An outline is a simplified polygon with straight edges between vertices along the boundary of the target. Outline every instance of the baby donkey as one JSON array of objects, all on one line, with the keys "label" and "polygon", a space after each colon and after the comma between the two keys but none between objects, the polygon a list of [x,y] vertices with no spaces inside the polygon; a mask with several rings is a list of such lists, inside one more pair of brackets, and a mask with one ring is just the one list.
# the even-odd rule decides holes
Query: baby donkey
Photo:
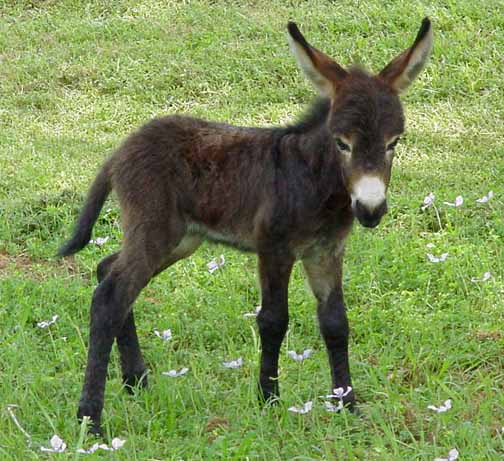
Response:
[{"label": "baby donkey", "polygon": [[[120,202],[124,240],[121,250],[102,259],[97,270],[99,284],[92,298],[88,360],[77,417],[90,416],[93,432],[99,433],[108,362],[113,342],[117,339],[124,381],[127,387],[147,383],[146,368],[140,349],[131,306],[149,280],[177,261],[192,254],[204,240],[223,243],[258,255],[262,308],[257,318],[262,348],[259,382],[261,398],[266,401],[278,398],[278,363],[280,347],[288,326],[288,284],[294,261],[301,260],[312,290],[317,300],[320,329],[328,351],[333,388],[351,386],[348,356],[349,328],[342,293],[342,263],[345,241],[355,217],[364,227],[376,227],[387,210],[386,196],[395,147],[404,129],[404,115],[398,95],[410,85],[425,65],[432,47],[432,31],[429,19],[425,18],[413,44],[374,76],[357,67],[346,69],[308,43],[294,23],[288,23],[288,41],[298,64],[321,95],[298,123],[281,128],[257,128],[239,127],[177,115],[154,119],[130,136],[105,163],[92,185],[72,237],[59,251],[60,256],[75,254],[89,242],[93,226],[108,195],[114,189]],[[352,390],[344,398],[345,405],[352,408],[356,399]]]}]

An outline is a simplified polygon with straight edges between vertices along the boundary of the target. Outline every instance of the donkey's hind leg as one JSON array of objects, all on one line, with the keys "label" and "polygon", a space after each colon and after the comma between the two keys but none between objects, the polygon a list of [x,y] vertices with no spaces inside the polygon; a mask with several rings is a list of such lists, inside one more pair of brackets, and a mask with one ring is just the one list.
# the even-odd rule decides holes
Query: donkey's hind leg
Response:
[{"label": "donkey's hind leg", "polygon": [[[125,326],[128,332],[125,337],[130,338],[134,330],[134,324],[126,322],[131,311],[131,306],[140,292],[162,265],[165,259],[179,243],[184,232],[183,226],[166,223],[156,228],[142,224],[134,228],[133,232],[127,236],[122,250],[96,289],[92,300],[88,360],[83,388],[79,405],[78,417],[90,416],[93,425],[91,431],[100,433],[100,420],[103,403],[106,375],[113,340],[120,335]],[[137,343],[135,350],[139,350]]]},{"label": "donkey's hind leg", "polygon": [[[133,393],[134,386],[146,387],[148,383],[147,370],[141,351],[135,325],[133,310],[132,307],[120,332],[117,336],[117,344],[119,349],[123,380],[125,387],[128,392]],[[161,265],[156,271],[154,275],[156,275],[179,260],[187,257],[195,251],[201,243],[201,237],[186,235],[175,248],[166,258]]]},{"label": "donkey's hind leg", "polygon": [[275,402],[279,396],[278,369],[279,354],[282,342],[288,327],[288,286],[290,275],[294,262],[294,258],[288,254],[280,253],[259,253],[259,270],[262,300],[262,307],[257,317],[262,349],[259,382],[259,397],[261,401]]},{"label": "donkey's hind leg", "polygon": [[102,259],[102,261],[98,264],[96,272],[97,274],[97,278],[98,282],[101,282],[109,272],[110,269],[113,263],[116,261],[120,254],[120,252],[116,252],[116,253],[111,254]]},{"label": "donkey's hind leg", "polygon": [[[142,355],[136,330],[134,319],[133,309],[131,308],[117,337],[117,342],[120,353],[123,382],[127,391],[133,394],[133,387],[140,384],[143,388],[147,386],[146,367]],[[97,271],[97,277],[99,283],[109,274],[111,268],[120,255],[119,251],[106,257],[98,264]]]},{"label": "donkey's hind leg", "polygon": [[135,386],[146,387],[148,382],[147,377],[147,369],[141,351],[135,325],[133,309],[132,306],[117,337],[117,343],[120,354],[120,360],[122,372],[122,380],[126,390],[132,394]]}]

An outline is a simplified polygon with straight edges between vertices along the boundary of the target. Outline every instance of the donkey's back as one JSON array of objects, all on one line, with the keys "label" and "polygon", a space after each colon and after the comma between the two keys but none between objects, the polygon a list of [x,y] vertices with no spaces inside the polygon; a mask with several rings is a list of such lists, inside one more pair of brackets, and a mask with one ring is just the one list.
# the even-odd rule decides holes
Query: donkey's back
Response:
[{"label": "donkey's back", "polygon": [[172,116],[153,120],[129,137],[119,150],[112,155],[108,164],[110,179],[120,198],[122,207],[128,208],[133,188],[137,192],[143,207],[147,205],[142,197],[157,197],[157,201],[173,199],[187,216],[209,225],[215,225],[226,219],[226,210],[240,210],[246,204],[252,207],[268,181],[268,172],[271,178],[271,148],[275,130],[246,128],[181,116]]},{"label": "donkey's back", "polygon": [[72,238],[60,251],[61,255],[66,256],[78,251],[90,241],[92,227],[105,200],[112,189],[116,191],[122,211],[122,225],[126,235],[131,227],[146,226],[167,226],[167,233],[172,228],[178,234],[187,233],[251,250],[255,249],[254,236],[254,226],[262,220],[258,216],[268,195],[271,199],[274,173],[274,161],[272,153],[279,130],[241,127],[184,116],[169,116],[152,120],[127,138],[120,148],[112,154],[98,175],[91,189]]}]

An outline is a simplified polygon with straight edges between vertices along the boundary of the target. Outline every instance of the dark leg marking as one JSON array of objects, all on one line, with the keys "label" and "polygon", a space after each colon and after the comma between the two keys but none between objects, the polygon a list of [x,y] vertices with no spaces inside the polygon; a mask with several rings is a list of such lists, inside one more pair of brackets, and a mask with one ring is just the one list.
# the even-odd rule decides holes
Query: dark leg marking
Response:
[{"label": "dark leg marking", "polygon": [[[333,388],[342,387],[345,391],[351,384],[351,379],[349,365],[348,349],[349,327],[348,321],[341,291],[333,290],[324,305],[319,304],[318,313],[321,334],[324,339],[328,353],[329,360],[331,371]],[[353,391],[343,398],[344,404],[353,407],[355,400]]]},{"label": "dark leg marking", "polygon": [[[140,292],[163,264],[166,258],[177,245],[183,235],[183,226],[176,222],[168,222],[157,228],[138,226],[134,234],[127,237],[119,256],[112,255],[104,260],[100,265],[98,272],[103,278],[94,293],[91,308],[90,330],[88,360],[78,412],[78,419],[89,416],[92,422],[91,432],[100,433],[101,414],[103,407],[107,369],[113,342],[117,336],[124,376],[127,384],[131,384],[144,374],[145,366],[139,348],[131,306]],[[148,245],[155,241],[157,245]]]},{"label": "dark leg marking", "polygon": [[[147,387],[147,382],[146,367],[142,355],[135,326],[133,310],[131,309],[125,320],[123,325],[117,337],[117,342],[120,354],[123,382],[127,391],[133,394],[133,388],[138,385],[142,387]],[[100,283],[109,272],[112,265],[118,258],[121,252],[117,252],[106,257],[100,262],[97,268],[97,278]]]},{"label": "dark leg marking", "polygon": [[120,254],[120,252],[116,252],[106,257],[98,264],[97,269],[97,278],[98,282],[101,282],[105,277],[108,273],[112,264],[116,261]]},{"label": "dark leg marking", "polygon": [[273,401],[279,399],[278,363],[280,348],[288,326],[288,283],[294,260],[292,256],[284,254],[259,254],[259,266],[262,297],[262,307],[257,317],[257,321],[261,339],[262,350],[259,382],[260,392],[260,400],[265,401]]},{"label": "dark leg marking", "polygon": [[123,382],[127,391],[132,394],[134,386],[138,386],[143,388],[147,387],[147,369],[141,351],[135,325],[133,310],[131,309],[117,337],[117,344],[119,348]]},{"label": "dark leg marking", "polygon": [[[344,303],[342,287],[342,272],[343,250],[337,252],[332,248],[326,252],[314,255],[304,260],[303,264],[312,290],[318,302],[317,310],[321,334],[326,344],[331,371],[333,388],[342,387],[345,391],[351,383],[348,353],[349,326]],[[356,399],[353,391],[343,398],[344,404],[352,408]]]}]

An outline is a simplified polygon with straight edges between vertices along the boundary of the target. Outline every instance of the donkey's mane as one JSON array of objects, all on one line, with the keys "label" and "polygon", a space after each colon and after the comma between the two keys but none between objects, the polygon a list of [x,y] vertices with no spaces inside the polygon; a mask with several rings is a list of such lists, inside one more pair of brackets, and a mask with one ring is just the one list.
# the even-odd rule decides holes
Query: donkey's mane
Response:
[{"label": "donkey's mane", "polygon": [[[331,107],[331,102],[329,98],[321,97],[319,96],[314,99],[308,108],[294,124],[283,127],[284,134],[291,134],[289,133],[301,134],[309,132],[319,127],[327,120]],[[364,68],[357,64],[353,64],[347,71],[354,77],[368,79],[371,75]]]},{"label": "donkey's mane", "polygon": [[312,102],[308,109],[303,113],[297,122],[284,128],[286,134],[294,133],[296,134],[300,134],[309,132],[316,128],[320,127],[326,120],[329,114],[331,104],[329,98],[316,97]]}]

